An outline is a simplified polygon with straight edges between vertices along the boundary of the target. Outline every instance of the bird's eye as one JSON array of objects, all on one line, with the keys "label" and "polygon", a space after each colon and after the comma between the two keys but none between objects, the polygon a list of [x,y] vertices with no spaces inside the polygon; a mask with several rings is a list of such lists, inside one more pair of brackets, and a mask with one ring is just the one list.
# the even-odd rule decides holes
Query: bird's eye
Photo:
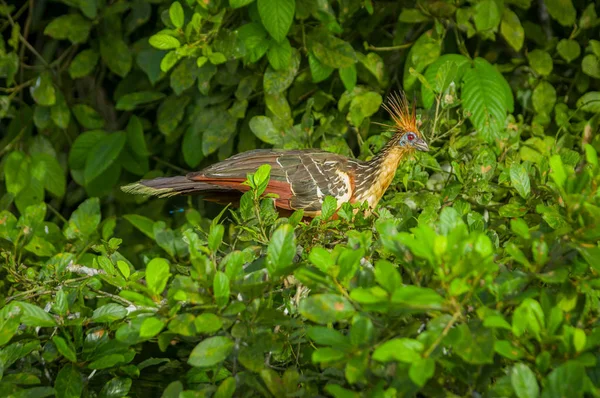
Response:
[{"label": "bird's eye", "polygon": [[416,137],[416,135],[414,133],[410,132],[407,134],[407,138],[409,141],[413,141]]}]

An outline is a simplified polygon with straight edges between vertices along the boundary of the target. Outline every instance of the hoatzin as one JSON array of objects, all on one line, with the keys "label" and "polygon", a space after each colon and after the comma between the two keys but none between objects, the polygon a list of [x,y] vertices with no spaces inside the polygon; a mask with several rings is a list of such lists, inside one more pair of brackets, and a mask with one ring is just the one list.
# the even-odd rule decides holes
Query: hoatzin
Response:
[{"label": "hoatzin", "polygon": [[393,119],[395,134],[382,150],[369,161],[363,161],[316,149],[294,150],[260,149],[240,153],[197,172],[193,172],[184,176],[164,177],[141,181],[122,187],[123,191],[134,194],[150,195],[162,197],[190,194],[199,194],[206,200],[222,203],[235,202],[249,187],[243,184],[248,174],[256,171],[259,166],[266,164],[271,165],[270,180],[265,192],[278,195],[274,200],[277,209],[290,211],[304,209],[304,217],[314,217],[320,214],[323,200],[327,196],[335,196],[339,207],[345,202],[362,202],[367,201],[370,209],[375,207],[392,181],[399,163],[415,151],[428,151],[429,147],[422,137],[417,127],[415,106],[410,107],[404,96],[394,95],[384,106]]}]

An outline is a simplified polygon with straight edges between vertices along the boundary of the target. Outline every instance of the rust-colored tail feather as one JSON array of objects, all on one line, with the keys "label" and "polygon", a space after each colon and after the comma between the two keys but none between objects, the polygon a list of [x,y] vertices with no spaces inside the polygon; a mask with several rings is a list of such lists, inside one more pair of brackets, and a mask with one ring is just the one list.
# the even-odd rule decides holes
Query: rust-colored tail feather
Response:
[{"label": "rust-colored tail feather", "polygon": [[185,176],[178,176],[174,177],[162,177],[149,180],[144,180],[121,187],[122,191],[133,194],[162,197],[160,198],[191,194],[200,194],[204,192],[227,191],[227,188],[224,189],[208,183],[190,180]]}]

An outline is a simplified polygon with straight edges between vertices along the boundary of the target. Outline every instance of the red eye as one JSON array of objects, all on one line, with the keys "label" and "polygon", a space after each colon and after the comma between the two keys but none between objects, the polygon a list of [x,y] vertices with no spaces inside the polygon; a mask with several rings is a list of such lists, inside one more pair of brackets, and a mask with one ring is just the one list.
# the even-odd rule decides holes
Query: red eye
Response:
[{"label": "red eye", "polygon": [[407,134],[407,138],[409,141],[413,141],[416,137],[414,133],[409,133]]}]

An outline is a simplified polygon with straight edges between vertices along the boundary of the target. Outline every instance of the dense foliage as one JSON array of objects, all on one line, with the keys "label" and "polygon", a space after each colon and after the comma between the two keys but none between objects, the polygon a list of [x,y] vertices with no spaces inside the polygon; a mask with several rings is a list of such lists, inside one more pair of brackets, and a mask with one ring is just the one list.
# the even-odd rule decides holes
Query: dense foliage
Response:
[{"label": "dense foliage", "polygon": [[[600,195],[599,190],[600,53],[598,5],[581,0],[382,1],[360,0],[108,0],[0,1],[0,344],[0,396],[23,397],[189,397],[275,396],[392,397],[397,396],[576,397],[600,395]],[[262,195],[270,172],[264,167],[250,177],[240,208],[224,208],[195,198],[147,199],[125,195],[118,187],[141,178],[186,173],[241,151],[262,147],[303,148],[318,147],[368,160],[390,137],[390,118],[380,107],[387,94],[402,89],[417,102],[421,129],[433,150],[405,161],[374,215],[366,217],[345,204],[334,218],[336,202],[327,197],[320,218],[304,221],[300,212],[283,219]]]}]

